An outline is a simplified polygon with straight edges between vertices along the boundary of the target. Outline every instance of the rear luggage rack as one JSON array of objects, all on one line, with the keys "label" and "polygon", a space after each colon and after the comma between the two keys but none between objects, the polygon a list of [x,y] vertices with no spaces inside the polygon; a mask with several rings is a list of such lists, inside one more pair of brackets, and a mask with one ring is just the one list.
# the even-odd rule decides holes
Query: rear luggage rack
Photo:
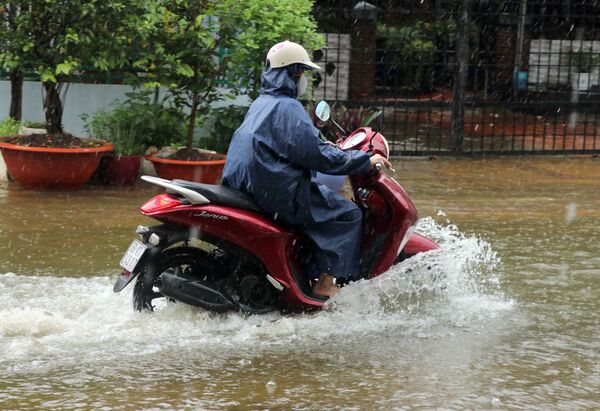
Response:
[{"label": "rear luggage rack", "polygon": [[206,197],[199,193],[190,189],[173,184],[170,180],[162,179],[162,178],[144,175],[141,179],[150,183],[166,188],[167,193],[174,193],[178,194],[182,196],[186,199],[192,204],[201,205],[205,204],[209,204],[210,202]]}]

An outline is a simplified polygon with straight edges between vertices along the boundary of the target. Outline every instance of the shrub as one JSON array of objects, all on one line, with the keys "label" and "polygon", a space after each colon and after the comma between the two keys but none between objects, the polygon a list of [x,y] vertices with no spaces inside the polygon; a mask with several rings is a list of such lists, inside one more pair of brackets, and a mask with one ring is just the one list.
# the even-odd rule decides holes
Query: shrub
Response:
[{"label": "shrub", "polygon": [[378,36],[385,38],[386,59],[391,68],[395,68],[399,72],[398,77],[400,80],[400,87],[415,90],[422,90],[431,88],[431,77],[433,70],[433,64],[435,60],[435,53],[437,49],[434,39],[433,31],[430,23],[418,21],[413,24],[401,26],[390,26],[382,25],[378,27]]},{"label": "shrub", "polygon": [[574,72],[584,73],[588,73],[593,71],[595,67],[597,67],[600,62],[600,53],[592,51],[591,47],[587,49],[576,49],[572,48],[566,55],[568,63],[568,65],[572,67]]},{"label": "shrub", "polygon": [[198,125],[196,136],[199,147],[225,154],[227,151],[233,134],[243,121],[248,110],[247,106],[230,105],[211,109],[208,115],[202,117],[201,121]]},{"label": "shrub", "polygon": [[17,134],[20,126],[20,122],[9,117],[0,122],[0,136],[5,136]]},{"label": "shrub", "polygon": [[184,130],[185,114],[167,101],[153,102],[149,91],[127,93],[128,100],[115,104],[112,110],[102,109],[93,114],[91,119],[86,115],[82,116],[87,132],[96,138],[106,139],[114,145],[114,150],[117,155],[134,155],[143,153],[150,146],[162,147],[171,144],[181,144],[184,140]]}]

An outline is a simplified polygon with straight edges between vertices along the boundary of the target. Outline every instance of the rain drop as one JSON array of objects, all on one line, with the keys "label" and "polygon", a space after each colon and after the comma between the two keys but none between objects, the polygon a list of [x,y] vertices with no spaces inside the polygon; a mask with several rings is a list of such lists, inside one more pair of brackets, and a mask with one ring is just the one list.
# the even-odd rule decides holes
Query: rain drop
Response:
[{"label": "rain drop", "polygon": [[575,219],[576,218],[576,214],[577,204],[575,203],[571,203],[567,205],[566,214],[566,220],[567,224],[571,224]]},{"label": "rain drop", "polygon": [[275,392],[277,385],[274,381],[270,381],[266,383],[266,387],[267,391],[269,394],[273,394]]}]

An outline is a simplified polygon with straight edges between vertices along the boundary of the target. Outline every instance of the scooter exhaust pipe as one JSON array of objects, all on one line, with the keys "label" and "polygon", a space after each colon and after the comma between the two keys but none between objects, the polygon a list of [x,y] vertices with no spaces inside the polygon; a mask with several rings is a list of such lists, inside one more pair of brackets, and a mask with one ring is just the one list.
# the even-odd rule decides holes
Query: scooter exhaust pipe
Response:
[{"label": "scooter exhaust pipe", "polygon": [[231,310],[238,310],[239,306],[219,291],[211,287],[208,282],[188,280],[166,272],[160,275],[160,282],[159,291],[165,296],[181,302],[213,311],[219,312],[223,312]]}]

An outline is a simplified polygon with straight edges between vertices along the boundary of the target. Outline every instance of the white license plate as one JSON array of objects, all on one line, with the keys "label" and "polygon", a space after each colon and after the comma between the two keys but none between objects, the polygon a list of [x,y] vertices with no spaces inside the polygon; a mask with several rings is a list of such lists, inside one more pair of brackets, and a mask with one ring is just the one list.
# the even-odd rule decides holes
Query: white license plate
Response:
[{"label": "white license plate", "polygon": [[143,255],[147,248],[147,245],[138,240],[134,240],[130,245],[124,256],[122,258],[120,262],[120,266],[125,270],[129,272],[133,272],[136,266]]}]

